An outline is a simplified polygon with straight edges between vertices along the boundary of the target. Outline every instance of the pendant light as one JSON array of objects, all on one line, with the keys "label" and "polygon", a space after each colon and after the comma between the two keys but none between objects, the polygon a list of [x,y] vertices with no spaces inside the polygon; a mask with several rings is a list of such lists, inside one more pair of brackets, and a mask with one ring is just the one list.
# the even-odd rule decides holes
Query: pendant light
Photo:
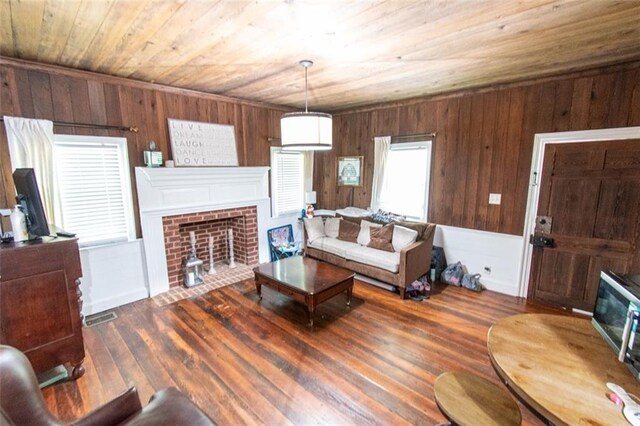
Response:
[{"label": "pendant light", "polygon": [[307,80],[307,74],[308,68],[312,66],[313,62],[309,60],[303,60],[298,63],[305,69],[305,112],[300,112],[286,113],[281,116],[281,143],[284,150],[330,150],[332,147],[332,117],[330,114],[308,111],[308,106],[307,91],[308,87]]}]

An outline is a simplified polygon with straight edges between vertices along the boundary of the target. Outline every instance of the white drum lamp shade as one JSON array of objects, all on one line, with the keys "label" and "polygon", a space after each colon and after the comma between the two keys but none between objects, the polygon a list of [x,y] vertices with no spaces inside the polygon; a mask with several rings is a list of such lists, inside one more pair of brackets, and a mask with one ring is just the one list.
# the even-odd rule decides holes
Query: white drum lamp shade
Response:
[{"label": "white drum lamp shade", "polygon": [[314,112],[296,112],[284,114],[281,119],[281,143],[284,150],[330,150],[332,147],[332,116],[329,114]]},{"label": "white drum lamp shade", "polygon": [[307,75],[308,68],[312,66],[313,62],[309,60],[303,60],[298,63],[305,68],[305,112],[284,113],[281,118],[281,144],[283,150],[330,150],[332,147],[332,117],[330,114],[317,112],[308,112],[308,105],[307,90],[308,92]]},{"label": "white drum lamp shade", "polygon": [[315,191],[307,191],[309,192],[305,192],[305,203],[308,204],[315,204],[317,200],[316,193]]}]

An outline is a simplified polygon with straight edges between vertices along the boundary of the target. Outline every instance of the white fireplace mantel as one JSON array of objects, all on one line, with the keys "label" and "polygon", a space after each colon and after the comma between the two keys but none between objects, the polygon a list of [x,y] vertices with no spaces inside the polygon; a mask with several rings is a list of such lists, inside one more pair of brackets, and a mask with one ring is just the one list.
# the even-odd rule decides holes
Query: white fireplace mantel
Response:
[{"label": "white fireplace mantel", "polygon": [[259,262],[267,262],[269,256],[266,238],[266,230],[270,214],[270,201],[268,191],[268,167],[209,167],[187,168],[147,168],[137,167],[135,170],[138,200],[148,276],[150,297],[169,290],[169,285],[162,218],[168,216],[217,210],[238,207],[257,206],[257,216],[259,251]]}]

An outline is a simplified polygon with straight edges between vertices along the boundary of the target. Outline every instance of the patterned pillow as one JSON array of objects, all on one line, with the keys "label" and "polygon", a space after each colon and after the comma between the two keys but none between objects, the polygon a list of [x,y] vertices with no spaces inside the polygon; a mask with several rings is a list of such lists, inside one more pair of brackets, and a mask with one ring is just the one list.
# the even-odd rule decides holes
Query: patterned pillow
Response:
[{"label": "patterned pillow", "polygon": [[398,221],[402,221],[406,220],[406,217],[401,215],[396,214],[379,209],[378,211],[370,216],[370,219],[376,222],[383,223],[389,223]]}]

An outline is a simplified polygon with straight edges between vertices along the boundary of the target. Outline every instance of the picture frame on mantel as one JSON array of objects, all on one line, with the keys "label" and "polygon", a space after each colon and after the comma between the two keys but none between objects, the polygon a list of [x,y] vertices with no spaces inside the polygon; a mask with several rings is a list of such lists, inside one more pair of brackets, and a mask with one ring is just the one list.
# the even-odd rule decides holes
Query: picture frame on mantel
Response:
[{"label": "picture frame on mantel", "polygon": [[168,124],[173,160],[176,167],[201,167],[224,166],[239,166],[235,136],[235,129],[233,125],[229,125],[181,120],[168,118]]},{"label": "picture frame on mantel", "polygon": [[347,186],[358,187],[363,185],[363,156],[343,156],[337,158],[337,182],[338,186]]}]

